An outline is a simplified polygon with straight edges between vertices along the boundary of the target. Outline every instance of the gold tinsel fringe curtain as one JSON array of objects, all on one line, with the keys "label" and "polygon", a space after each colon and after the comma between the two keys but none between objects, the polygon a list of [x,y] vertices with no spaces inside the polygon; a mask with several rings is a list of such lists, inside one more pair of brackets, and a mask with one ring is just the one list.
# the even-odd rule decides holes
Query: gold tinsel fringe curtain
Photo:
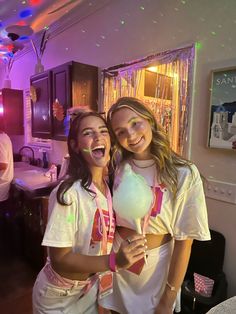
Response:
[{"label": "gold tinsel fringe curtain", "polygon": [[[103,70],[103,109],[106,113],[110,107],[119,97],[130,96],[140,98],[154,113],[158,122],[162,125],[169,136],[172,148],[181,155],[186,156],[186,147],[188,132],[188,127],[190,107],[191,91],[193,78],[194,44],[192,46],[172,51],[168,51],[124,64],[116,66]],[[154,75],[155,95],[149,96],[145,95],[146,81],[145,82],[147,70],[150,72],[154,67],[158,75]]]}]

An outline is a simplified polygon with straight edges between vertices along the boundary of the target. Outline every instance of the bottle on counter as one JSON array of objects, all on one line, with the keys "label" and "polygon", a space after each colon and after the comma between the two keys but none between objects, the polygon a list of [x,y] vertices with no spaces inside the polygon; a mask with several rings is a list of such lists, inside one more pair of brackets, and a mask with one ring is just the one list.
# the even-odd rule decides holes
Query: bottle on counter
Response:
[{"label": "bottle on counter", "polygon": [[53,182],[57,181],[57,166],[54,164],[52,164],[50,168],[50,176],[51,182]]},{"label": "bottle on counter", "polygon": [[48,168],[48,163],[46,151],[43,151],[43,168]]}]

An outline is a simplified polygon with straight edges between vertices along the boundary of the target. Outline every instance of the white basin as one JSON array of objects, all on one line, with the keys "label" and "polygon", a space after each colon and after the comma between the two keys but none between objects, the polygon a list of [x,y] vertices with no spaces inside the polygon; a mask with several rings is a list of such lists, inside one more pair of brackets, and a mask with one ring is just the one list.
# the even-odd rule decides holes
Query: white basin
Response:
[{"label": "white basin", "polygon": [[23,188],[32,191],[50,186],[52,184],[49,177],[45,176],[45,174],[47,171],[47,169],[39,168],[25,163],[19,165],[19,162],[17,163],[18,165],[14,169],[14,178],[13,183],[14,183],[21,188]]},{"label": "white basin", "polygon": [[44,172],[41,170],[30,169],[28,170],[23,170],[24,174],[27,175],[38,174],[42,175],[43,174],[44,176]]}]

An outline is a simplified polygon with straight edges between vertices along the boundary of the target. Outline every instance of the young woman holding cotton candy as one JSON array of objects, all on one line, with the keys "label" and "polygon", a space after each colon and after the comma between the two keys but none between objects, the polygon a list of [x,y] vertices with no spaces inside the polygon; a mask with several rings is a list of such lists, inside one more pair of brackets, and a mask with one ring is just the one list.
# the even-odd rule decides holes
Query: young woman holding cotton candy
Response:
[{"label": "young woman holding cotton candy", "polygon": [[33,308],[34,314],[50,313],[91,314],[99,313],[97,300],[112,292],[112,274],[116,269],[129,267],[134,262],[144,256],[144,247],[145,241],[143,236],[133,235],[132,240],[133,247],[129,248],[128,242],[124,240],[118,253],[111,252],[115,226],[115,221],[112,207],[110,191],[103,176],[105,168],[110,159],[110,138],[105,120],[99,114],[92,112],[81,112],[72,122],[68,138],[69,164],[66,177],[58,187],[51,193],[49,201],[49,218],[42,245],[48,246],[49,257],[44,267],[39,274],[35,283],[33,291]]},{"label": "young woman holding cotton candy", "polygon": [[[176,154],[171,148],[166,135],[156,121],[153,114],[137,98],[125,97],[119,99],[110,109],[108,113],[108,124],[114,136],[115,143],[113,157],[116,168],[113,192],[113,207],[116,212],[117,230],[115,237],[116,250],[122,242],[126,238],[128,243],[132,243],[131,236],[137,231],[146,234],[148,249],[146,253],[146,263],[141,259],[128,269],[119,271],[114,277],[113,293],[102,300],[103,306],[119,313],[126,314],[171,314],[187,268],[193,239],[202,240],[210,240],[210,235],[208,225],[207,213],[202,183],[199,173],[195,165]],[[142,206],[147,206],[143,211]]]}]

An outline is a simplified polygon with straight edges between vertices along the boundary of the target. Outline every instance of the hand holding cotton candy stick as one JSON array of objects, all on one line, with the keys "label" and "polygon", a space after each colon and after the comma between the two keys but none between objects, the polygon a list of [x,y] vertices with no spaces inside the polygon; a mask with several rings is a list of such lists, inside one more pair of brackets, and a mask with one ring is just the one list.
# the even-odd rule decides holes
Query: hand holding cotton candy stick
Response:
[{"label": "hand holding cotton candy stick", "polygon": [[126,164],[124,168],[122,176],[119,180],[120,183],[113,193],[113,207],[115,211],[122,218],[129,220],[133,220],[135,223],[137,233],[142,234],[141,224],[141,220],[149,211],[152,203],[153,197],[152,192],[146,181],[142,176],[135,173],[129,164]]}]

